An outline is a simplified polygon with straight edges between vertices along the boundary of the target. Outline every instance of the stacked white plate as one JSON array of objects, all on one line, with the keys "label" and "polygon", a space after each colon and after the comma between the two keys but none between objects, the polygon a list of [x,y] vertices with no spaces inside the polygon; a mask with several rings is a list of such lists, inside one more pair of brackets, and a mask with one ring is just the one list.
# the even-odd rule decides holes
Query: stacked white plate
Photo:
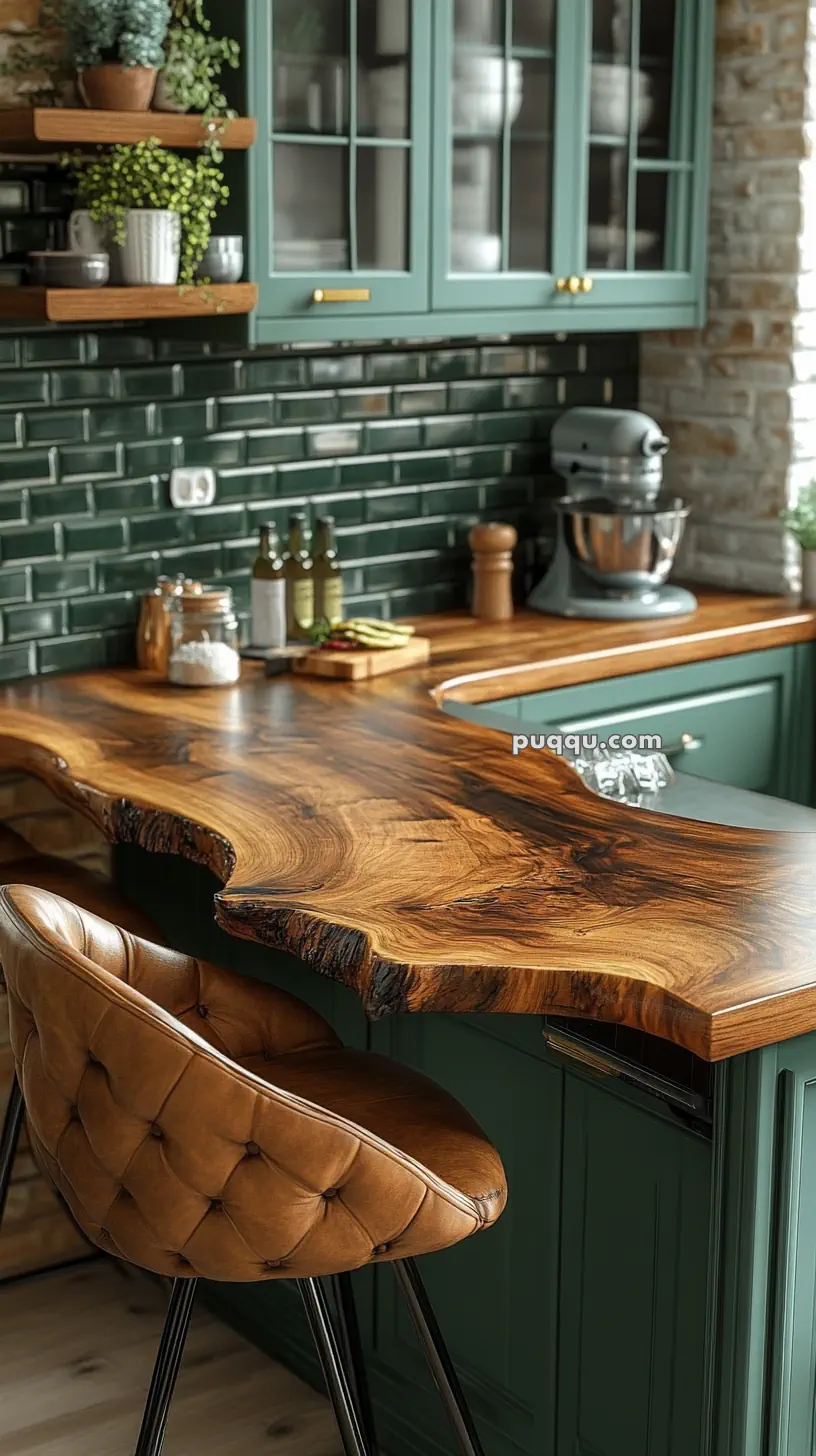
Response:
[{"label": "stacked white plate", "polygon": [[297,240],[278,239],[275,246],[275,268],[280,271],[309,271],[317,269],[345,271],[349,266],[348,243],[343,239],[314,240],[310,239]]}]

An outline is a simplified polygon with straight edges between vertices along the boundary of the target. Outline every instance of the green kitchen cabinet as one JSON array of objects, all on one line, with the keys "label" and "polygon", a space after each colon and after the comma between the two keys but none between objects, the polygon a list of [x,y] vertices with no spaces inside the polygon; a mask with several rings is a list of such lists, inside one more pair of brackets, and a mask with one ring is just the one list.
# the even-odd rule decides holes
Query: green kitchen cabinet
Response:
[{"label": "green kitchen cabinet", "polygon": [[260,303],[252,325],[258,343],[513,332],[643,329],[698,325],[704,313],[714,0],[668,0],[661,6],[636,0],[623,9],[607,0],[264,0],[236,5],[244,17],[247,107],[259,120],[259,137],[235,193],[248,201],[250,273],[260,286]]},{"label": "green kitchen cabinet", "polygon": [[814,675],[816,652],[811,644],[802,644],[520,696],[487,705],[448,705],[448,712],[509,733],[534,734],[546,727],[553,732],[581,734],[605,743],[613,735],[655,735],[676,769],[733,786],[807,804],[813,799]]},{"label": "green kitchen cabinet", "polygon": [[[373,1047],[441,1082],[469,1108],[502,1150],[511,1195],[506,1212],[494,1230],[422,1261],[423,1276],[487,1448],[498,1456],[646,1456],[698,1450],[703,1419],[706,1295],[711,1159],[710,1138],[679,1123],[662,1104],[568,1067],[545,1050],[539,1018],[402,1016],[373,1027]],[[432,1450],[445,1440],[439,1409],[407,1317],[387,1270],[377,1270],[375,1343],[372,1358],[386,1450]]]}]

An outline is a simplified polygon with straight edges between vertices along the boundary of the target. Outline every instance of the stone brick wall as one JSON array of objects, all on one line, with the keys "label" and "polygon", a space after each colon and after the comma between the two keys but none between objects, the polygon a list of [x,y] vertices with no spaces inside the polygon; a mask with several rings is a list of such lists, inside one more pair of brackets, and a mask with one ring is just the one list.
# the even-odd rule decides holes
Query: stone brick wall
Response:
[{"label": "stone brick wall", "polygon": [[666,427],[674,442],[668,468],[669,484],[695,507],[680,566],[686,576],[698,581],[772,592],[799,587],[798,551],[787,542],[778,524],[778,513],[816,473],[816,164],[810,155],[814,134],[816,4],[811,0],[718,0],[714,149],[710,225],[710,312],[707,326],[701,331],[643,335],[641,404]]},{"label": "stone brick wall", "polygon": [[[16,1160],[0,1241],[0,1280],[87,1256],[89,1247],[62,1210],[52,1190],[35,1165],[24,1138]],[[16,830],[38,851],[54,854],[103,872],[109,868],[109,848],[93,825],[59,802],[44,785],[19,773],[0,774],[0,820]],[[0,1109],[5,1107],[12,1071],[6,996],[0,992]]]}]

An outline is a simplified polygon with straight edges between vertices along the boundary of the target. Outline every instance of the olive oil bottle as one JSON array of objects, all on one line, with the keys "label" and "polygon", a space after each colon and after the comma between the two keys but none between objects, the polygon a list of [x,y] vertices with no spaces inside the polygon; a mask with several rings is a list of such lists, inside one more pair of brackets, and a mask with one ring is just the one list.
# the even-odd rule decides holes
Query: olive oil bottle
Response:
[{"label": "olive oil bottle", "polygon": [[308,639],[315,620],[313,563],[309,551],[307,521],[305,514],[297,513],[290,517],[288,546],[284,558],[284,570],[286,585],[287,613],[287,632],[290,640],[301,641]]},{"label": "olive oil bottle", "polygon": [[287,634],[286,580],[279,539],[275,521],[260,526],[260,542],[259,553],[254,564],[251,587],[252,645],[257,647],[282,648],[286,645]]},{"label": "olive oil bottle", "polygon": [[334,518],[328,516],[317,519],[314,555],[315,619],[318,623],[325,622],[334,627],[343,620],[343,591],[342,572],[335,543]]}]

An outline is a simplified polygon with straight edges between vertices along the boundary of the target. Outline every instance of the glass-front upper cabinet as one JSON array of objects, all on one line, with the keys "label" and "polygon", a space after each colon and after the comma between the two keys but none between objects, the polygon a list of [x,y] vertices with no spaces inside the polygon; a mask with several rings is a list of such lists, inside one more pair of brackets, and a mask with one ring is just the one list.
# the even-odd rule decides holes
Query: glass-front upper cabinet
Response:
[{"label": "glass-front upper cabinet", "polygon": [[556,130],[556,96],[561,28],[557,0],[447,0],[437,9],[435,45],[436,73],[436,161],[433,259],[435,308],[480,308],[488,296],[511,308],[559,304],[553,283],[571,255],[569,241],[557,227],[557,198],[567,146]]},{"label": "glass-front upper cabinet", "polygon": [[259,139],[250,156],[250,257],[261,300],[254,324],[257,342],[411,337],[489,332],[689,327],[704,318],[715,0],[217,0],[243,7],[246,23],[250,107],[259,118]]},{"label": "glass-front upper cabinet", "polygon": [[695,190],[707,170],[701,165],[708,139],[708,107],[698,100],[700,73],[697,50],[706,7],[695,0],[592,0],[584,21],[589,24],[588,140],[583,159],[583,242],[574,271],[592,278],[594,303],[636,301],[640,303],[692,300],[705,261],[706,205],[695,207]]},{"label": "glass-front upper cabinet", "polygon": [[259,38],[266,58],[253,72],[260,78],[253,97],[259,116],[259,143],[254,152],[252,197],[264,246],[260,261],[261,313],[269,317],[292,315],[329,319],[348,314],[397,314],[427,311],[427,181],[430,123],[428,98],[421,83],[429,58],[429,0],[272,0],[255,11],[254,39]]},{"label": "glass-front upper cabinet", "polygon": [[606,309],[627,309],[620,326],[649,327],[655,305],[680,311],[684,322],[693,322],[688,306],[701,304],[704,291],[713,0],[439,0],[435,16],[435,181],[433,257],[433,309],[545,309],[556,328],[561,309],[580,310],[589,327],[607,324]]}]

